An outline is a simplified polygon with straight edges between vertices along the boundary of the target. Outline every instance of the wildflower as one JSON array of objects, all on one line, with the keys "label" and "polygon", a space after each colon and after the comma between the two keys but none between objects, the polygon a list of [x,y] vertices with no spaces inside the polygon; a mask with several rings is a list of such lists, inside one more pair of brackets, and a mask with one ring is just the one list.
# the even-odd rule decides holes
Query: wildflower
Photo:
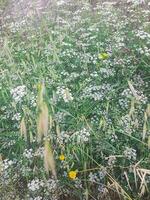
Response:
[{"label": "wildflower", "polygon": [[73,97],[69,88],[65,88],[63,85],[62,87],[58,87],[56,93],[57,97],[58,95],[58,100],[60,100],[62,98],[63,99],[65,103],[67,103],[71,101],[73,101]]},{"label": "wildflower", "polygon": [[59,156],[59,160],[64,161],[65,160],[65,156],[62,154]]},{"label": "wildflower", "polygon": [[27,94],[27,91],[25,90],[27,90],[25,85],[19,85],[21,86],[17,86],[16,88],[11,89],[11,91],[10,92],[15,102],[17,103],[21,102],[23,97]]},{"label": "wildflower", "polygon": [[130,160],[136,160],[137,155],[136,150],[132,148],[126,147],[125,151],[124,152],[125,157],[129,159]]},{"label": "wildflower", "polygon": [[72,139],[78,143],[84,143],[85,141],[85,143],[89,141],[90,135],[89,129],[88,131],[86,128],[84,128],[79,131],[77,131],[72,135]]},{"label": "wildflower", "polygon": [[77,175],[77,171],[71,171],[68,173],[68,177],[73,180],[75,180]]},{"label": "wildflower", "polygon": [[100,53],[98,56],[98,57],[100,60],[104,60],[109,58],[109,54],[107,53]]}]

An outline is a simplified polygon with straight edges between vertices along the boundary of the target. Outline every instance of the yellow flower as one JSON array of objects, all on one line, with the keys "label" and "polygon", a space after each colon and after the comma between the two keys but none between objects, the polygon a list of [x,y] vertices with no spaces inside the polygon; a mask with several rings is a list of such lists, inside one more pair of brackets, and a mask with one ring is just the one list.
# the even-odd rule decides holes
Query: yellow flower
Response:
[{"label": "yellow flower", "polygon": [[65,160],[65,156],[62,154],[59,156],[59,160],[64,161]]},{"label": "yellow flower", "polygon": [[99,55],[98,53],[98,58],[102,60],[108,59],[109,58],[109,54],[107,53],[100,53]]},{"label": "yellow flower", "polygon": [[68,173],[68,177],[73,180],[76,179],[77,173],[77,171],[71,171]]}]

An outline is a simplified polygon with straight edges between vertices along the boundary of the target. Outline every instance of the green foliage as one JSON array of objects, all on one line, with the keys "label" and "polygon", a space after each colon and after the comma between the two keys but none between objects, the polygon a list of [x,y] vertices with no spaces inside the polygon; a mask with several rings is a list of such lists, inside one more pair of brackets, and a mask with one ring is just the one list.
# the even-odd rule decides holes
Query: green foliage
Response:
[{"label": "green foliage", "polygon": [[[128,8],[128,16],[120,10],[112,7],[98,7],[93,14],[87,4],[80,4],[73,13],[68,12],[75,6],[58,7],[57,14],[59,20],[55,21],[46,17],[39,23],[38,27],[31,26],[27,20],[27,26],[8,26],[6,35],[2,33],[2,47],[0,65],[1,81],[0,86],[1,90],[0,101],[1,107],[0,111],[1,117],[0,152],[2,156],[0,172],[2,175],[0,179],[0,190],[3,200],[11,198],[5,195],[5,187],[8,196],[14,195],[14,199],[56,199],[68,197],[80,199],[107,199],[112,198],[117,199],[118,195],[123,199],[134,199],[149,198],[150,177],[149,144],[150,137],[149,122],[150,115],[149,106],[149,70],[150,54],[149,45],[150,33],[144,29],[147,19],[147,14],[142,15],[144,11],[139,8]],[[53,154],[56,161],[57,180],[51,175],[46,174],[43,163],[44,157],[44,140],[50,140],[54,150]],[[40,128],[42,142],[37,143],[37,119],[40,114],[40,110],[38,105],[41,82],[45,84],[44,98],[46,114],[42,112]],[[20,124],[23,117],[23,128],[27,133],[26,141],[20,134]],[[68,175],[70,171],[76,172],[77,176],[73,181]],[[42,124],[46,124],[46,134],[42,132]],[[65,156],[64,160],[59,159],[60,155]],[[49,110],[49,124],[48,117]]]}]

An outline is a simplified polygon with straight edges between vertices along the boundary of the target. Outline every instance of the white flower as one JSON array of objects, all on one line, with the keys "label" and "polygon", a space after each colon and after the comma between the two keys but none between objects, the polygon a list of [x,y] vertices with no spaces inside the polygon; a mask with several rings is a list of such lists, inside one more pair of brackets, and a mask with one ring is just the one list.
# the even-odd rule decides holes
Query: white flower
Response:
[{"label": "white flower", "polygon": [[29,183],[28,184],[28,189],[34,192],[34,191],[39,190],[42,186],[43,188],[44,184],[43,180],[35,179],[33,180]]},{"label": "white flower", "polygon": [[90,172],[89,177],[89,181],[93,183],[97,183],[101,182],[102,178],[103,180],[106,175],[106,170],[107,169],[103,168],[101,170],[96,173],[94,173]]},{"label": "white flower", "polygon": [[90,85],[83,90],[83,94],[81,95],[81,99],[88,98],[94,99],[95,101],[99,100],[103,100],[103,99],[109,92],[110,91],[113,89],[111,85],[109,84],[104,84],[100,85],[96,86],[98,85]]},{"label": "white flower", "polygon": [[145,3],[145,0],[128,0],[127,3],[133,3],[135,5],[139,5]]},{"label": "white flower", "polygon": [[108,165],[110,166],[114,165],[116,161],[116,157],[112,155],[107,158],[105,159],[108,160]]},{"label": "white flower", "polygon": [[31,149],[27,150],[29,149],[25,149],[23,153],[23,156],[28,159],[31,159],[33,156],[33,150]]},{"label": "white flower", "polygon": [[58,87],[56,93],[57,97],[58,95],[58,100],[62,98],[63,98],[63,100],[67,103],[73,100],[73,97],[69,89],[64,87],[63,85],[62,87]]},{"label": "white flower", "polygon": [[21,114],[19,113],[17,113],[13,115],[12,120],[20,121],[21,117]]},{"label": "white flower", "polygon": [[13,165],[15,163],[11,160],[6,159],[4,160],[0,163],[0,165],[2,169],[2,171],[3,171],[7,169]]},{"label": "white flower", "polygon": [[66,142],[70,141],[70,136],[69,132],[65,132],[63,131],[59,134],[61,135],[57,138],[59,143],[61,144],[68,143]]},{"label": "white flower", "polygon": [[59,0],[58,2],[57,0],[57,5],[60,6],[64,4],[66,2],[63,0]]},{"label": "white flower", "polygon": [[10,92],[13,98],[16,103],[21,102],[22,98],[26,95],[26,86],[24,85],[20,86],[17,86],[17,87],[13,89],[12,88]]},{"label": "white flower", "polygon": [[129,159],[130,160],[136,160],[137,153],[136,155],[136,150],[132,148],[126,147],[126,150],[125,148],[124,153],[125,157]]},{"label": "white flower", "polygon": [[77,131],[71,136],[71,140],[72,138],[74,142],[75,141],[78,143],[82,143],[90,141],[89,140],[90,134],[89,130],[88,130],[85,128],[81,129],[83,130]]}]

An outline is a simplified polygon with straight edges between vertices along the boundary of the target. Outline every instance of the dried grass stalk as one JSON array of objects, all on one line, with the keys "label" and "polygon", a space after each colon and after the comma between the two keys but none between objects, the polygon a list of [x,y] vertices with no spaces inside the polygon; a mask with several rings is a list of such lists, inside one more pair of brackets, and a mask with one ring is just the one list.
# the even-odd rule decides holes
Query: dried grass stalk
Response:
[{"label": "dried grass stalk", "polygon": [[147,107],[146,112],[148,117],[150,117],[150,104],[148,104]]},{"label": "dried grass stalk", "polygon": [[56,169],[55,164],[55,162],[52,150],[50,143],[48,139],[46,139],[44,143],[44,163],[45,169],[48,175],[50,170],[51,172],[54,177],[55,178],[57,179]]},{"label": "dried grass stalk", "polygon": [[24,117],[23,117],[20,124],[20,132],[21,136],[25,138],[25,141],[27,141],[27,131]]},{"label": "dried grass stalk", "polygon": [[0,153],[0,176],[2,173],[2,155]]},{"label": "dried grass stalk", "polygon": [[136,99],[137,100],[139,100],[140,99],[138,94],[137,93],[137,92],[133,86],[131,82],[132,81],[128,81],[128,84],[131,91],[133,95]]},{"label": "dried grass stalk", "polygon": [[48,126],[49,122],[48,109],[47,105],[44,101],[43,103],[41,103],[40,107],[40,111],[39,116],[37,122],[37,138],[39,142],[40,142],[43,136],[47,136],[48,132]]},{"label": "dried grass stalk", "polygon": [[56,133],[58,138],[60,138],[60,132],[61,134],[60,128],[58,122],[56,125]]},{"label": "dried grass stalk", "polygon": [[144,141],[146,137],[147,127],[146,122],[144,122],[142,135],[142,140]]},{"label": "dried grass stalk", "polygon": [[150,135],[148,138],[148,149],[150,149]]},{"label": "dried grass stalk", "polygon": [[44,100],[45,89],[45,85],[43,81],[42,84],[41,82],[38,86],[38,94],[37,103],[38,107],[40,107]]},{"label": "dried grass stalk", "polygon": [[145,111],[144,116],[144,122],[142,136],[142,140],[145,140],[147,131],[147,113]]},{"label": "dried grass stalk", "polygon": [[53,125],[53,119],[51,115],[49,117],[49,123],[50,131],[52,129]]},{"label": "dried grass stalk", "polygon": [[129,115],[130,117],[134,117],[133,116],[135,109],[135,99],[133,98],[132,97],[131,104]]}]

